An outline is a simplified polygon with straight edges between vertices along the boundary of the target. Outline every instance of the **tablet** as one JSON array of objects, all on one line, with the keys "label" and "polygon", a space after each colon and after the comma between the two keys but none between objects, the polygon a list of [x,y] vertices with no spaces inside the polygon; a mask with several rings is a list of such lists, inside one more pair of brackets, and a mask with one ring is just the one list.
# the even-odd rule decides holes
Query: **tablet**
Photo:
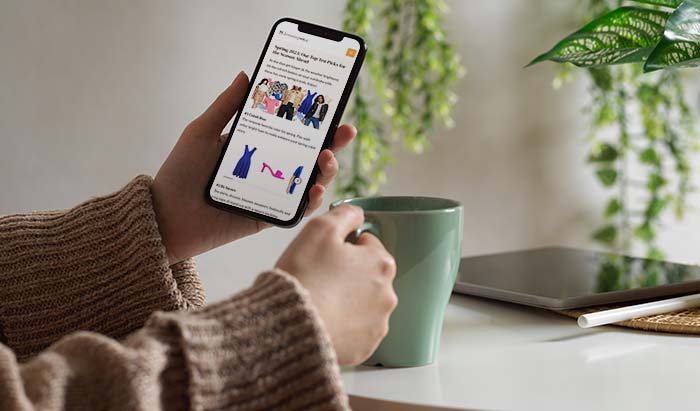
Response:
[{"label": "tablet", "polygon": [[569,309],[672,296],[700,292],[700,266],[687,265],[570,248],[551,247],[529,250],[463,258],[460,264],[459,273],[454,292],[555,310]]}]

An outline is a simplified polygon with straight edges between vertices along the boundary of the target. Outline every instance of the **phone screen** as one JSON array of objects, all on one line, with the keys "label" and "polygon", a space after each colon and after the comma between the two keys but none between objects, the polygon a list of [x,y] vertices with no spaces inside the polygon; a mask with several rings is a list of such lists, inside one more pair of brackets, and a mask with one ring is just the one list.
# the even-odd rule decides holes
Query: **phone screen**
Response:
[{"label": "phone screen", "polygon": [[269,42],[251,82],[251,88],[235,120],[228,144],[209,190],[209,196],[215,201],[284,222],[292,220],[297,216],[321,150],[329,132],[334,132],[347,96],[345,91],[362,46],[356,38],[346,37],[331,39],[301,31],[297,22],[282,20],[273,29]]}]

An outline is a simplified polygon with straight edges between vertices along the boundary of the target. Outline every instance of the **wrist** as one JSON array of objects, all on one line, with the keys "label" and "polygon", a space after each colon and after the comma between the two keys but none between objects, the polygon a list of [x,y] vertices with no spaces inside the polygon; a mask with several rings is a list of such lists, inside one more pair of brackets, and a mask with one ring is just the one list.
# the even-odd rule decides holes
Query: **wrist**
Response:
[{"label": "wrist", "polygon": [[166,256],[168,260],[169,265],[173,265],[186,259],[178,256],[176,252],[178,248],[174,240],[175,235],[173,232],[165,203],[162,199],[161,191],[157,180],[154,181],[151,187],[151,194],[156,223],[160,234],[162,244],[165,249]]}]

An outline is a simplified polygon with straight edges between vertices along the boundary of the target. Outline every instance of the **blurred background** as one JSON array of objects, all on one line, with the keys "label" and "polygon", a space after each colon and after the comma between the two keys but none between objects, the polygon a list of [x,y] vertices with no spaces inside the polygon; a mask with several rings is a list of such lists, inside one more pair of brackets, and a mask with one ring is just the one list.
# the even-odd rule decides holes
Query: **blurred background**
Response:
[{"label": "blurred background", "polygon": [[[251,74],[272,23],[284,15],[334,27],[341,25],[345,1],[173,1],[0,1],[0,6],[0,214],[70,207],[85,199],[117,190],[137,174],[154,175],[186,124],[199,114],[242,68]],[[387,170],[388,183],[381,187],[381,194],[425,195],[455,198],[465,204],[463,256],[550,245],[596,248],[590,239],[591,230],[602,222],[601,208],[607,197],[586,163],[588,125],[581,111],[587,99],[585,78],[575,74],[571,83],[556,91],[551,84],[560,67],[550,63],[526,69],[522,66],[581,23],[571,11],[577,0],[493,0],[486,2],[449,1],[444,25],[468,72],[456,85],[455,127],[435,132],[430,149],[418,157],[395,145],[395,162]],[[273,229],[199,256],[198,265],[210,300],[218,300],[248,285],[260,271],[270,267],[299,228],[289,230]],[[681,223],[670,217],[664,219],[659,243],[671,261],[700,262],[700,213],[693,207]],[[697,194],[691,194],[690,204],[699,204]]]}]

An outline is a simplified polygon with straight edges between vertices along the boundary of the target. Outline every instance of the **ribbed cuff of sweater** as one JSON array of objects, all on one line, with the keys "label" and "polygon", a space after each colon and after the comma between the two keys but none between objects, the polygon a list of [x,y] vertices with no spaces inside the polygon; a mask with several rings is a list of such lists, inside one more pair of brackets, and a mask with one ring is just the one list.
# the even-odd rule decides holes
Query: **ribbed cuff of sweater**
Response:
[{"label": "ribbed cuff of sweater", "polygon": [[158,229],[150,193],[151,177],[139,176],[122,189],[110,195],[93,199],[67,211],[41,212],[0,217],[0,322],[7,345],[12,348],[19,359],[23,360],[45,348],[63,336],[78,330],[87,330],[119,338],[142,326],[152,313],[159,310],[177,310],[203,306],[204,296],[193,262],[187,260],[170,268]]},{"label": "ribbed cuff of sweater", "polygon": [[349,410],[348,400],[343,391],[335,354],[320,319],[306,291],[295,278],[281,271],[277,270],[260,275],[253,286],[228,300],[191,313],[159,313],[149,320],[148,328],[162,341],[171,346],[169,366],[163,374],[165,403],[178,403],[174,399],[182,395],[183,387],[188,392],[191,410]]}]

